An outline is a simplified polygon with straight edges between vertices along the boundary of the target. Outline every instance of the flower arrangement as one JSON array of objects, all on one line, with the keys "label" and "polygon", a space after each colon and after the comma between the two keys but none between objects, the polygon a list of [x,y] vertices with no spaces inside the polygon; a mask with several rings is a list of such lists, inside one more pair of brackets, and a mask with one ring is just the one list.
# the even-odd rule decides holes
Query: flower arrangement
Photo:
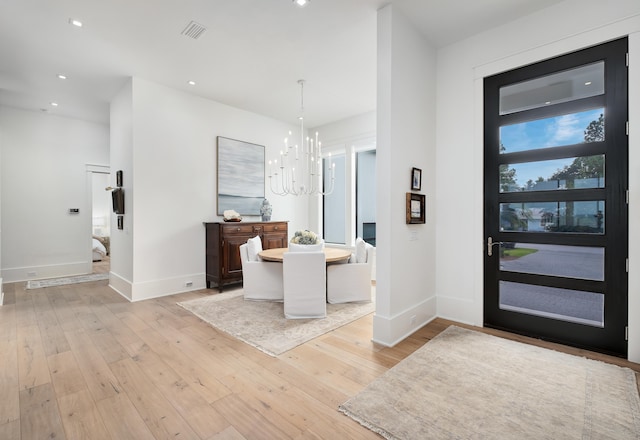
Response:
[{"label": "flower arrangement", "polygon": [[294,236],[290,242],[295,244],[306,245],[312,245],[320,243],[318,237],[314,232],[307,230],[299,231],[301,230],[295,232]]}]

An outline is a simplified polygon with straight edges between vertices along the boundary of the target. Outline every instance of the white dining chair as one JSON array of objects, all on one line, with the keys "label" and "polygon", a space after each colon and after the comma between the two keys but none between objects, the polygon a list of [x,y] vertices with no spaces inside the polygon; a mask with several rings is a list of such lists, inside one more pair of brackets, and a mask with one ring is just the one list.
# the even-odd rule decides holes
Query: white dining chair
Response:
[{"label": "white dining chair", "polygon": [[286,252],[283,256],[284,305],[284,314],[287,319],[316,318],[326,318],[326,258],[324,252]]},{"label": "white dining chair", "polygon": [[284,297],[283,280],[283,264],[272,262],[266,262],[258,259],[257,261],[250,258],[249,246],[246,242],[239,247],[243,274],[243,289],[244,299],[249,300],[259,300],[282,301]]},{"label": "white dining chair", "polygon": [[356,240],[356,252],[352,256],[349,262],[341,264],[330,264],[327,268],[327,300],[330,304],[352,302],[362,302],[371,301],[371,293],[372,289],[371,280],[372,270],[375,248],[361,239]]}]

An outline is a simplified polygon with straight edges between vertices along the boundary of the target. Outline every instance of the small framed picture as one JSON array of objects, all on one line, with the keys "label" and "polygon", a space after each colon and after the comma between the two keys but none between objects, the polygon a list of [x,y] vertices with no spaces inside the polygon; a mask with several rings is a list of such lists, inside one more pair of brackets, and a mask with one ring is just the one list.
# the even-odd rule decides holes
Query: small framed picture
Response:
[{"label": "small framed picture", "polygon": [[422,194],[406,193],[406,224],[425,224],[425,195]]},{"label": "small framed picture", "polygon": [[421,190],[421,169],[419,169],[414,167],[412,168],[411,179],[411,190],[417,190],[417,191]]},{"label": "small framed picture", "polygon": [[116,173],[116,186],[118,187],[122,187],[123,185],[123,172],[122,170],[118,170]]}]

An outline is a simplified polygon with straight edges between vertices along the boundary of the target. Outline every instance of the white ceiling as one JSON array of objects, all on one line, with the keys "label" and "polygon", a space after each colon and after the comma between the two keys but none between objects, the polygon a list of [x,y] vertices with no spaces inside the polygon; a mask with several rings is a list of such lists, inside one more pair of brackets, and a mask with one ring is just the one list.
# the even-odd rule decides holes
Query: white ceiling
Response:
[{"label": "white ceiling", "polygon": [[[435,47],[441,47],[556,3],[563,0],[314,0],[303,9],[287,0],[0,0],[0,104],[18,108],[108,123],[108,103],[129,77],[138,77],[243,109],[293,123],[299,114],[300,92],[297,79],[305,79],[305,121],[309,128],[373,110],[376,105],[376,43],[377,9],[389,3],[403,12]],[[180,34],[192,19],[208,29],[196,40]],[[69,18],[81,19],[83,27],[77,28],[69,24]],[[69,78],[62,81],[55,76],[60,72]],[[195,86],[188,86],[189,79],[197,82]]]}]

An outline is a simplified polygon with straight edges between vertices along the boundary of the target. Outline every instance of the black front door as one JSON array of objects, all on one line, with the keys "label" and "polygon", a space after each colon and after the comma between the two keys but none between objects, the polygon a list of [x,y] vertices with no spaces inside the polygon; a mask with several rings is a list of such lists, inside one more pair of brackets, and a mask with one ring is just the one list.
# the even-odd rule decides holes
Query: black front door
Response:
[{"label": "black front door", "polygon": [[627,351],[626,335],[628,298],[628,231],[627,42],[625,38],[487,78],[484,83],[484,127],[485,189],[484,214],[485,248],[484,325],[626,357]]}]

